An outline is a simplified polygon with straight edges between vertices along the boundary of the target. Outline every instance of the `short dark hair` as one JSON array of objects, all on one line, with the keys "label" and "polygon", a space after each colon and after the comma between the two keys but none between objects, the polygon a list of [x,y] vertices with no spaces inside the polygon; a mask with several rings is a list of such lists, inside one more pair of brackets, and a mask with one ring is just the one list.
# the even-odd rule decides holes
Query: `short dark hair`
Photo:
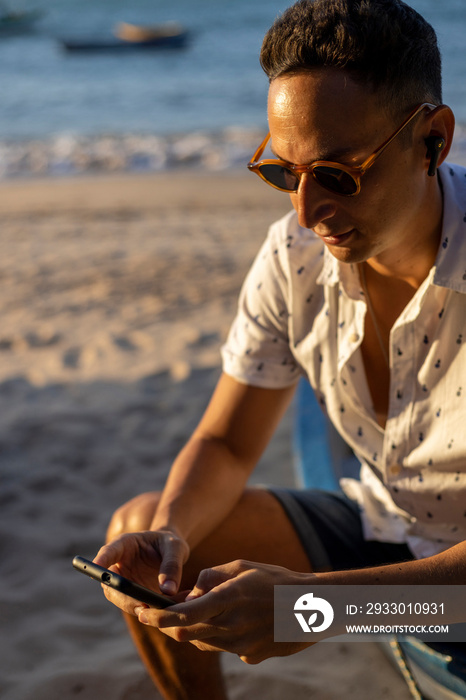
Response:
[{"label": "short dark hair", "polygon": [[390,111],[399,111],[415,103],[426,101],[442,104],[441,58],[434,29],[421,15],[401,0],[299,0],[277,19],[264,38],[260,56],[261,65],[271,81],[280,76],[296,73],[315,68],[332,67],[346,70],[354,79],[382,95]]}]

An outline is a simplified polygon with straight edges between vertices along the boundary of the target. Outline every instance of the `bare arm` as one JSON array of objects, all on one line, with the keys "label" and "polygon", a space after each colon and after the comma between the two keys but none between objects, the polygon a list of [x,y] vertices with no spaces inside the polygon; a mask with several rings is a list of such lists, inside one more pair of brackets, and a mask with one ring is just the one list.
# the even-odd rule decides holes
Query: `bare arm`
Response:
[{"label": "bare arm", "polygon": [[376,585],[442,585],[446,584],[455,585],[464,585],[466,578],[466,540],[436,555],[427,558],[383,566],[357,570],[322,573],[317,574],[319,584]]},{"label": "bare arm", "polygon": [[153,530],[170,528],[187,540],[191,548],[204,538],[232,509],[240,497],[247,481],[289,403],[294,392],[294,387],[280,390],[268,390],[241,384],[224,374],[220,379],[211,401],[199,425],[173,465],[155,518],[151,526]]},{"label": "bare arm", "polygon": [[[223,373],[203,418],[187,444],[174,462],[150,530],[142,533],[126,534],[102,548],[95,559],[96,563],[106,567],[117,565],[123,574],[149,587],[153,586],[154,572],[159,571],[159,584],[165,593],[172,595],[178,590],[183,566],[191,549],[216,527],[233,508],[241,496],[248,478],[289,403],[294,392],[294,387],[277,390],[268,390],[241,384]],[[106,590],[107,597],[123,608],[126,604],[122,595]]]},{"label": "bare arm", "polygon": [[[404,585],[463,585],[466,578],[466,542],[462,542],[439,554],[425,559],[365,569],[311,574],[290,571],[277,566],[241,561],[237,561],[202,571],[195,587],[186,601],[175,608],[163,610],[138,610],[139,620],[146,624],[156,626],[178,641],[190,641],[200,649],[213,651],[220,649],[238,654],[247,663],[256,663],[273,656],[294,654],[310,644],[301,642],[275,643],[273,635],[274,625],[274,602],[273,591],[275,585]],[[451,624],[465,621],[454,608],[442,619],[442,623]],[[345,628],[332,627],[328,636],[345,633]],[[355,618],[351,621],[355,624],[366,621]],[[416,619],[404,618],[404,622],[420,621]]]}]

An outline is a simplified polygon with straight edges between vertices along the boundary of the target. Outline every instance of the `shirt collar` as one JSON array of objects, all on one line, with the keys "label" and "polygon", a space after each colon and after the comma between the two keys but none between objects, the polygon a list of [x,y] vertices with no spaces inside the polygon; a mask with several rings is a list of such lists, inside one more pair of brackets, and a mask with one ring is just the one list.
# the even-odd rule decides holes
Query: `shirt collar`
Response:
[{"label": "shirt collar", "polygon": [[434,273],[433,284],[444,287],[466,294],[466,265],[464,252],[466,241],[466,168],[456,165],[444,164],[438,169],[443,189],[444,199],[444,209],[441,241],[434,267]]},{"label": "shirt collar", "polygon": [[320,273],[317,279],[317,284],[332,286],[339,283],[340,279],[340,270],[338,261],[331,255],[326,246],[324,246],[323,255],[323,265]]},{"label": "shirt collar", "polygon": [[352,298],[360,298],[360,285],[359,274],[357,269],[357,265],[344,263],[339,262],[325,247],[323,258],[323,267],[317,279],[317,283],[322,285],[333,286],[340,284],[347,295]]}]

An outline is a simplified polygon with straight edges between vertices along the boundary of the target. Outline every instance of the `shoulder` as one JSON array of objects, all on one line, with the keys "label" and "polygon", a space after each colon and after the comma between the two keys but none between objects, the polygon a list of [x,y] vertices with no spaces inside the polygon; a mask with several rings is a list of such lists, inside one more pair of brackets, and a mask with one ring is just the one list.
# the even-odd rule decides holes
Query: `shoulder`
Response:
[{"label": "shoulder", "polygon": [[451,177],[466,177],[466,166],[454,163],[448,162],[443,163],[439,168],[442,173],[448,172]]},{"label": "shoulder", "polygon": [[450,207],[457,203],[464,216],[466,204],[466,167],[460,165],[449,163],[445,163],[439,168],[440,177],[444,193],[445,205]]},{"label": "shoulder", "polygon": [[443,163],[439,171],[444,197],[444,207],[442,236],[435,266],[434,284],[460,292],[466,293],[466,275],[464,269],[464,256],[466,249],[466,167],[447,163]]}]

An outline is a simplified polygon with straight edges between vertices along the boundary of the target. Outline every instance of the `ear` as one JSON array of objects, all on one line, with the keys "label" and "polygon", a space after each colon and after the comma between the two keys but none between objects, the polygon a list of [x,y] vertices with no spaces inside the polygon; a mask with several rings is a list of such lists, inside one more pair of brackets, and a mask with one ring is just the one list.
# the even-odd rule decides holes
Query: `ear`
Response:
[{"label": "ear", "polygon": [[428,131],[424,138],[427,149],[425,156],[426,162],[425,166],[429,176],[435,176],[437,168],[446,158],[450,150],[453,139],[455,124],[455,119],[452,110],[446,105],[441,105],[430,112],[427,116],[426,130]]}]

